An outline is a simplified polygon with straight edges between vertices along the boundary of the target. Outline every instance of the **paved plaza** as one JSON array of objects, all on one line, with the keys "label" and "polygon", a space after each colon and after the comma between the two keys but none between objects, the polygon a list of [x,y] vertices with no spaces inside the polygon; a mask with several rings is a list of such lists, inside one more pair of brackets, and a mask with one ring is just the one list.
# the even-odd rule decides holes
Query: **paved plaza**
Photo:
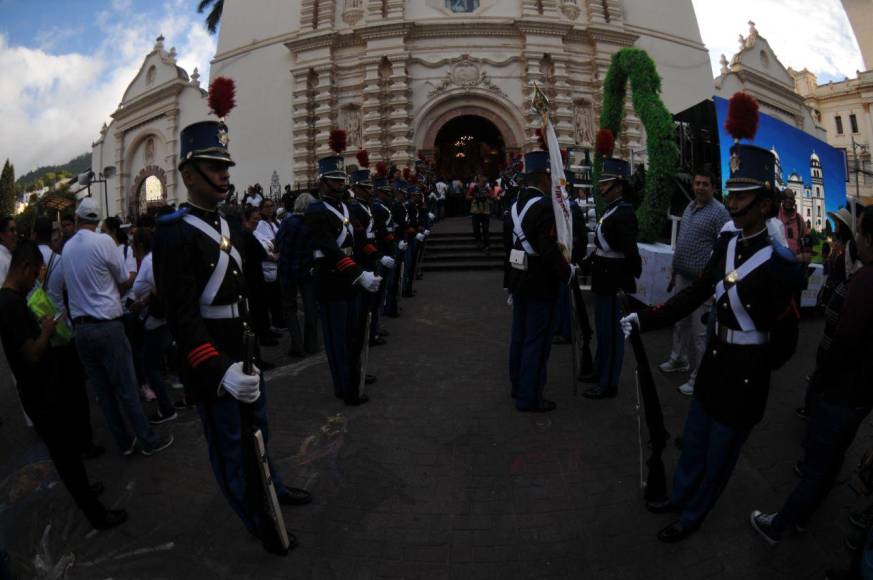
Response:
[{"label": "paved plaza", "polygon": [[[585,579],[822,578],[826,567],[844,562],[847,552],[840,546],[849,528],[845,515],[859,501],[844,482],[831,494],[805,534],[791,536],[777,548],[768,547],[750,528],[747,515],[754,508],[775,511],[796,480],[791,465],[799,458],[806,424],[795,416],[823,323],[812,316],[803,321],[800,350],[788,367],[775,375],[767,416],[750,438],[729,487],[700,532],[678,545],[660,544],[655,533],[672,518],[648,514],[641,499],[639,446],[632,355],[627,356],[618,399],[594,402],[572,395],[569,346],[553,347],[547,396],[557,401],[557,411],[544,415],[516,413],[509,395],[507,352],[510,311],[503,300],[500,271],[427,273],[414,299],[404,301],[401,319],[388,319],[389,344],[371,350],[371,368],[379,380],[370,389],[371,403],[358,408],[347,408],[334,398],[323,353],[290,365],[283,347],[269,350],[266,357],[280,365],[267,376],[273,457],[287,483],[312,490],[316,501],[310,506],[284,509],[287,523],[301,543],[286,559],[268,555],[247,532],[218,491],[209,466],[204,436],[195,410],[159,430],[175,434],[177,444],[158,456],[125,458],[112,446],[96,405],[91,412],[98,438],[110,451],[87,465],[90,475],[106,484],[104,503],[130,512],[127,524],[106,532],[93,532],[58,481],[42,444],[25,426],[6,371],[0,396],[0,538],[23,577],[103,579],[298,578],[357,580],[381,578],[562,578]],[[678,435],[690,401],[675,390],[685,377],[656,374],[669,430]],[[653,364],[664,360],[669,352],[670,332],[661,331],[645,337]],[[861,452],[871,444],[871,427],[865,423],[840,478],[846,481]],[[679,452],[672,443],[664,455],[671,473]]]}]

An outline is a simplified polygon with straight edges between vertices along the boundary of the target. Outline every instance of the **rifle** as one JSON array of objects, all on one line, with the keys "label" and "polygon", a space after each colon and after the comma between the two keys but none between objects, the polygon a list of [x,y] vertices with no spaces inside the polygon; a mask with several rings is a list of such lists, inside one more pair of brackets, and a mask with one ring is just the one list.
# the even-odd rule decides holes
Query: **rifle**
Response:
[{"label": "rifle", "polygon": [[[639,410],[639,400],[641,395],[648,430],[650,455],[647,461],[648,473],[646,479],[642,482],[642,465],[641,466],[641,485],[644,489],[644,498],[648,501],[657,502],[667,498],[666,475],[662,455],[670,436],[664,425],[663,413],[646,350],[638,328],[634,327],[629,338],[637,364],[635,375],[638,401],[637,409]],[[631,312],[628,297],[621,291],[619,295],[622,305],[622,310],[627,314]],[[640,456],[642,464],[642,445],[640,441]]]},{"label": "rifle", "polygon": [[[291,545],[270,471],[265,441],[262,431],[254,422],[254,406],[250,404],[240,403],[241,413],[241,422],[243,437],[249,436],[248,443],[251,451],[247,454],[249,467],[257,472],[262,486],[246,485],[246,491],[251,506],[255,512],[263,511],[269,518],[269,525],[262,526],[258,531],[265,548],[272,552],[283,555],[287,554]],[[250,329],[246,328],[243,337],[246,354],[243,364],[243,369],[246,374],[253,374],[254,366],[256,337]]]}]

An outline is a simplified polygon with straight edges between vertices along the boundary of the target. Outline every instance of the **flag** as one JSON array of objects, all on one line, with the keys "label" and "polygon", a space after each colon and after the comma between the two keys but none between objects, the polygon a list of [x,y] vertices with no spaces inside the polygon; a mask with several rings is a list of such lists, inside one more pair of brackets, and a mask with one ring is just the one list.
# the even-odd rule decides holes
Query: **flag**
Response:
[{"label": "flag", "polygon": [[551,196],[555,219],[558,242],[567,261],[571,262],[573,243],[572,214],[566,189],[566,179],[560,147],[556,133],[550,120],[546,120],[544,128],[551,166],[551,177],[552,183]]}]

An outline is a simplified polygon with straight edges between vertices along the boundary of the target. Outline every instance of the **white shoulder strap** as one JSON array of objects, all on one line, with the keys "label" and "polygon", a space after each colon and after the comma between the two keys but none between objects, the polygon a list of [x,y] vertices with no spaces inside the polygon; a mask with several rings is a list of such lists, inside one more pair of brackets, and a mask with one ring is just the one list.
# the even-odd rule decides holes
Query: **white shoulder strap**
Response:
[{"label": "white shoulder strap", "polygon": [[735,260],[736,248],[739,234],[729,240],[727,251],[725,273],[725,278],[716,285],[716,300],[720,300],[725,293],[727,293],[731,308],[740,326],[740,330],[747,331],[757,330],[753,320],[748,313],[739,296],[738,291],[739,282],[768,261],[772,257],[773,247],[769,245],[759,250],[738,268],[735,268]]},{"label": "white shoulder strap", "polygon": [[595,231],[597,239],[597,246],[607,252],[613,251],[612,250],[605,237],[602,232],[602,223],[618,210],[618,205],[605,213],[602,218],[598,222]]},{"label": "white shoulder strap", "polygon": [[330,211],[341,221],[341,231],[336,240],[338,248],[342,248],[348,236],[353,234],[352,227],[349,220],[349,212],[345,203],[339,202],[343,212],[341,213],[329,203],[325,202],[324,205]]},{"label": "white shoulder strap", "polygon": [[238,268],[242,271],[242,260],[237,250],[231,245],[227,251],[222,247],[223,239],[229,240],[229,226],[224,218],[220,217],[221,234],[199,217],[187,213],[183,218],[185,222],[194,227],[209,237],[219,245],[219,251],[218,260],[206,285],[201,295],[200,304],[211,305],[217,294],[225,277],[230,261],[229,255],[236,263]]},{"label": "white shoulder strap", "polygon": [[523,221],[526,215],[532,206],[542,199],[542,197],[534,197],[526,203],[520,214],[518,212],[518,202],[514,203],[511,209],[511,214],[513,222],[513,242],[516,243],[520,242],[526,253],[533,256],[539,255],[534,250],[524,233],[522,226]]}]

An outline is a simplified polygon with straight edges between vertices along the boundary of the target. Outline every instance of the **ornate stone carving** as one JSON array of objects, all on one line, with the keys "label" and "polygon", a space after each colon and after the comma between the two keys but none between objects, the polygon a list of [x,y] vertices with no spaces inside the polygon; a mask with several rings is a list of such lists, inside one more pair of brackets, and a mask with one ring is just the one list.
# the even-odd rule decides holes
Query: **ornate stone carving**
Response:
[{"label": "ornate stone carving", "polygon": [[342,15],[343,21],[347,23],[348,25],[353,26],[359,22],[364,17],[366,9],[364,0],[345,0]]},{"label": "ornate stone carving", "polygon": [[506,94],[493,82],[485,71],[480,70],[479,61],[466,54],[454,61],[450,70],[439,85],[435,86],[429,93],[429,97],[434,97],[455,87],[466,88],[481,88],[508,99]]},{"label": "ornate stone carving", "polygon": [[576,20],[580,13],[580,9],[577,3],[577,0],[561,0],[561,10],[566,17],[571,20]]},{"label": "ornate stone carving", "polygon": [[573,115],[574,131],[574,141],[579,145],[593,146],[595,139],[594,114],[592,106],[589,102],[580,100],[574,103]]},{"label": "ornate stone carving", "polygon": [[349,148],[363,148],[363,136],[362,132],[363,128],[361,107],[356,104],[344,106],[340,111],[338,123],[339,127],[347,131]]}]

